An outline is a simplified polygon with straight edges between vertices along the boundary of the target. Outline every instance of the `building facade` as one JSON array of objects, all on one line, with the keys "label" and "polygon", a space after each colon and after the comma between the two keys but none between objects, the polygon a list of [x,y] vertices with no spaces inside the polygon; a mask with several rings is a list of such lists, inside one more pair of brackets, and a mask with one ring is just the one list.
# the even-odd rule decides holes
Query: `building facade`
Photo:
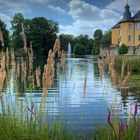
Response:
[{"label": "building facade", "polygon": [[129,5],[127,4],[125,7],[125,11],[123,17],[116,25],[112,27],[112,47],[120,46],[121,44],[125,44],[130,47],[139,47],[140,45],[140,11],[139,11],[133,16],[131,16],[131,13],[129,9]]}]

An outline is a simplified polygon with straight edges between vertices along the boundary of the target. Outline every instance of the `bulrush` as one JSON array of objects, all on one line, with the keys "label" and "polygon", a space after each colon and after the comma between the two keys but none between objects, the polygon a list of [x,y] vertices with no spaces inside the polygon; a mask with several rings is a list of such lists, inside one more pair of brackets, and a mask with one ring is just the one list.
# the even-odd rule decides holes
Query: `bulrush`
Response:
[{"label": "bulrush", "polygon": [[6,60],[7,72],[9,69],[9,49],[7,47],[6,52]]},{"label": "bulrush", "polygon": [[22,80],[25,84],[26,81],[26,61],[25,63],[22,57],[21,62],[21,68]]},{"label": "bulrush", "polygon": [[131,71],[128,71],[127,75],[121,83],[121,87],[122,89],[125,85],[131,74]]},{"label": "bulrush", "polygon": [[37,69],[36,67],[36,79],[37,87],[40,87],[41,83],[40,85],[41,81],[40,79],[41,73],[40,65]]},{"label": "bulrush", "polygon": [[86,95],[86,87],[87,77],[85,77],[84,82],[84,98]]},{"label": "bulrush", "polygon": [[31,75],[33,68],[33,55],[32,42],[30,40],[30,49],[29,47],[28,51],[29,65],[29,77]]},{"label": "bulrush", "polygon": [[125,61],[124,59],[121,67],[121,77],[123,78],[124,77],[124,73],[127,61],[126,63],[126,59]]},{"label": "bulrush", "polygon": [[20,64],[19,60],[18,60],[16,68],[16,78],[20,78]]},{"label": "bulrush", "polygon": [[[59,56],[60,54],[60,38],[58,37],[55,41],[54,47],[53,48],[53,52],[51,49],[48,54],[47,64],[45,65],[44,66],[43,79],[42,77],[43,81],[43,94],[42,92],[43,101],[45,104],[46,98],[46,92],[48,89],[53,83],[55,75],[55,69],[54,65],[55,67],[55,63],[54,59],[57,52]],[[61,65],[63,62],[63,68],[64,66],[64,61],[65,57],[63,51],[61,54]]]},{"label": "bulrush", "polygon": [[4,46],[4,42],[3,33],[0,27],[0,43],[3,48]]},{"label": "bulrush", "polygon": [[23,44],[24,51],[27,53],[27,45],[25,32],[23,23],[21,23],[22,32]]},{"label": "bulrush", "polygon": [[66,66],[65,59],[66,53],[63,51],[61,51],[61,58],[60,58],[62,67],[65,71]]},{"label": "bulrush", "polygon": [[11,57],[11,61],[13,72],[15,71],[15,65],[16,67],[15,58],[15,53],[13,48],[12,50]]},{"label": "bulrush", "polygon": [[0,61],[0,98],[2,96],[2,92],[3,86],[5,79],[6,75],[5,64],[5,56],[6,55],[2,54],[2,59]]}]

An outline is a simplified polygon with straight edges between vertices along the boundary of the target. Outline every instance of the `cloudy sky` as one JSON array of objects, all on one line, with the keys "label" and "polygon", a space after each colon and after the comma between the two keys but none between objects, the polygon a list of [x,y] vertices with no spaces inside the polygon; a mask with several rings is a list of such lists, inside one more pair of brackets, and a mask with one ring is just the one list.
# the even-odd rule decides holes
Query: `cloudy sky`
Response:
[{"label": "cloudy sky", "polygon": [[[72,34],[76,36],[80,34],[87,34],[91,36],[96,29],[101,29],[104,31],[109,29],[118,21],[119,21],[123,14],[125,5],[127,0],[0,0],[0,18],[6,23],[8,28],[10,28],[10,21],[16,12],[20,12],[23,13],[24,17],[27,18],[40,17],[42,16],[48,19],[54,20],[58,22],[59,23],[60,33],[68,34]],[[132,11],[132,15],[136,13],[136,11],[140,10],[140,0],[129,0],[130,10]]]}]

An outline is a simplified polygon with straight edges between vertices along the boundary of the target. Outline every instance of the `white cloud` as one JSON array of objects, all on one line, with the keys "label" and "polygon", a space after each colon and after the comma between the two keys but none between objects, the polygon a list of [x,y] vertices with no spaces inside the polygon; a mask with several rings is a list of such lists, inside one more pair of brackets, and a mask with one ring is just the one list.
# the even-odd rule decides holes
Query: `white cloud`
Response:
[{"label": "white cloud", "polygon": [[[115,0],[113,1],[105,7],[108,9],[109,9],[117,11],[121,13],[124,12],[124,7],[126,4],[126,0]],[[136,11],[140,10],[140,0],[129,0],[130,9],[132,12],[136,12]]]},{"label": "white cloud", "polygon": [[10,17],[2,13],[0,13],[0,18],[7,26],[7,28],[10,28],[11,27],[10,23],[11,19]]},{"label": "white cloud", "polygon": [[53,11],[57,12],[61,14],[66,14],[66,11],[60,7],[58,6],[48,5],[48,8],[52,10]]},{"label": "white cloud", "polygon": [[93,5],[91,5],[82,0],[71,0],[69,4],[70,9],[69,14],[73,19],[74,21],[72,25],[68,25],[66,26],[60,25],[60,31],[61,33],[74,34],[75,36],[81,34],[87,34],[91,36],[92,36],[95,30],[97,29],[101,29],[104,31],[110,29],[119,19],[120,21],[121,15],[113,10],[105,8],[103,9],[101,9]]}]

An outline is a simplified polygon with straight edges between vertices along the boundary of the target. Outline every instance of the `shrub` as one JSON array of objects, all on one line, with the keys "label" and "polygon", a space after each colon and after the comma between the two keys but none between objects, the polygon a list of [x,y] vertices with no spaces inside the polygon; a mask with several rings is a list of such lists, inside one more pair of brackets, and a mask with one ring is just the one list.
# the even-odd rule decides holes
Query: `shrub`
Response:
[{"label": "shrub", "polygon": [[100,53],[99,48],[94,47],[92,50],[92,54],[95,55],[99,55]]},{"label": "shrub", "polygon": [[124,44],[122,44],[119,48],[118,53],[124,55],[122,54],[127,54],[128,52],[128,47]]},{"label": "shrub", "polygon": [[74,47],[74,54],[80,55],[84,55],[86,50],[85,51],[85,47],[84,46],[80,44],[76,44]]}]

